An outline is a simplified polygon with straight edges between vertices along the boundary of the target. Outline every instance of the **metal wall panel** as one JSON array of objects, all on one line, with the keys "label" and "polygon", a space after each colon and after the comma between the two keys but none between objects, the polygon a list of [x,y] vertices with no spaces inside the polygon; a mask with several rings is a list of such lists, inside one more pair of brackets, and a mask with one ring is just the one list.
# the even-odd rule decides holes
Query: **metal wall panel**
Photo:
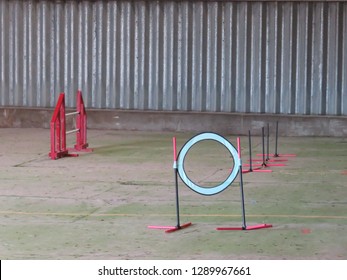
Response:
[{"label": "metal wall panel", "polygon": [[307,2],[173,1],[0,1],[0,106],[54,107],[59,93],[63,91],[67,94],[67,106],[75,106],[75,93],[78,88],[83,91],[86,105],[91,108],[185,111],[236,112],[327,115],[347,115],[347,2]]}]

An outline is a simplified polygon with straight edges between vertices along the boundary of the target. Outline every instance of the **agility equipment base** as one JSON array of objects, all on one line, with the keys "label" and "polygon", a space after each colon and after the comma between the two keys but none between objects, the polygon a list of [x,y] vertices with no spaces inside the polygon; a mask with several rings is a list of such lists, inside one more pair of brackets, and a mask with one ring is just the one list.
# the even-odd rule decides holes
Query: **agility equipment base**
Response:
[{"label": "agility equipment base", "polygon": [[149,229],[165,229],[166,234],[167,233],[170,233],[176,231],[186,228],[192,225],[192,223],[190,222],[182,225],[176,226],[148,226]]}]

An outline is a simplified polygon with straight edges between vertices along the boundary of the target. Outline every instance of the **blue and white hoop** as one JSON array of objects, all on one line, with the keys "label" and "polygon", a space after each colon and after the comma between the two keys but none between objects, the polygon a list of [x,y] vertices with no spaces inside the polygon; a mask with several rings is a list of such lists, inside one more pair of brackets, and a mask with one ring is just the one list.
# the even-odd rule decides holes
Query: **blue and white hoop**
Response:
[{"label": "blue and white hoop", "polygon": [[[230,186],[237,176],[239,172],[241,163],[238,152],[234,146],[226,139],[218,134],[209,132],[205,132],[197,135],[191,138],[182,148],[179,153],[177,160],[177,170],[179,175],[184,184],[194,191],[200,194],[208,196],[217,194],[223,191]],[[191,147],[199,142],[205,140],[213,140],[223,145],[230,153],[233,159],[233,167],[230,173],[224,182],[223,182],[218,185],[210,187],[211,186],[200,186],[190,180],[186,173],[184,169],[184,161],[187,154]]]}]

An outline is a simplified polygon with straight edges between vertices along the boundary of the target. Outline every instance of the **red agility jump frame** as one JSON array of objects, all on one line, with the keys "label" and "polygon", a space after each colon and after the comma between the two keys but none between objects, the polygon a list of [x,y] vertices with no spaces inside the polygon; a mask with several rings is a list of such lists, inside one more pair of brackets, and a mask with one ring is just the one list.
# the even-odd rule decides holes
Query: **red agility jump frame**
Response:
[{"label": "red agility jump frame", "polygon": [[[51,150],[49,156],[53,159],[61,158],[67,156],[79,156],[76,154],[69,154],[68,151],[83,151],[88,152],[93,150],[88,148],[87,137],[87,116],[83,100],[81,91],[77,91],[77,111],[65,114],[65,94],[61,92],[51,120],[50,125],[51,146]],[[66,132],[66,116],[76,115],[75,129]],[[73,148],[66,148],[66,135],[71,133],[76,133],[76,143]]]}]

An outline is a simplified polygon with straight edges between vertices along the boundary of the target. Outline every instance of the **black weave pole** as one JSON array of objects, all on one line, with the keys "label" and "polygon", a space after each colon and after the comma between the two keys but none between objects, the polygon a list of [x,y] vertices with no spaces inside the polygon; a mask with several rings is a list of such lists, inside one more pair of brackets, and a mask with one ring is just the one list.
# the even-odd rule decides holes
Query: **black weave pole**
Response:
[{"label": "black weave pole", "polygon": [[275,150],[274,157],[279,157],[278,150],[278,121],[276,121],[276,130],[275,145]]}]

